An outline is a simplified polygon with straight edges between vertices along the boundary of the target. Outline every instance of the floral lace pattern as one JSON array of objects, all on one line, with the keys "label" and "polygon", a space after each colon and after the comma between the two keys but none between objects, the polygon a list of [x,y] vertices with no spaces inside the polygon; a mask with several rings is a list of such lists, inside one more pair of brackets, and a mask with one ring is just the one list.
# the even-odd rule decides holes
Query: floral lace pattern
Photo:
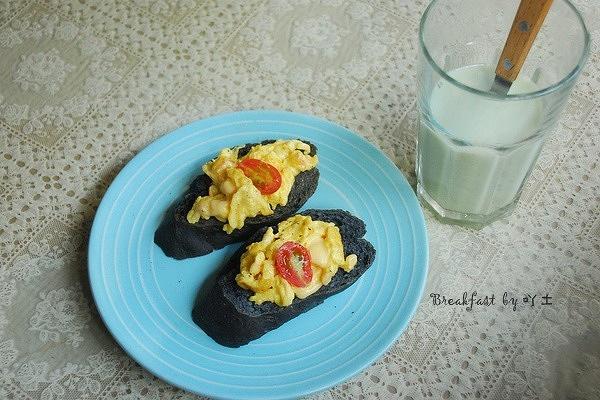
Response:
[{"label": "floral lace pattern", "polygon": [[[258,11],[229,43],[230,51],[242,59],[308,93],[327,102],[338,104],[344,100],[383,63],[390,49],[400,32],[392,16],[365,3],[352,3],[347,6],[341,1],[312,1],[296,3],[283,1],[271,1]],[[281,40],[289,32],[289,40]],[[316,8],[325,14],[315,12]]]},{"label": "floral lace pattern", "polygon": [[[26,135],[32,136],[43,144],[53,144],[60,136],[59,131],[68,130],[92,108],[94,103],[105,96],[109,92],[113,85],[121,80],[133,61],[126,54],[95,34],[86,27],[80,27],[70,21],[48,13],[42,9],[31,9],[33,15],[29,18],[15,21],[0,29],[0,48],[8,55],[3,62],[12,72],[9,80],[2,83],[4,89],[0,95],[0,117],[10,126]],[[44,101],[16,102],[9,101],[9,97],[16,99],[27,97],[28,90],[40,94],[45,91]],[[67,90],[65,86],[67,80],[72,88],[73,80],[77,82],[78,90]],[[37,48],[48,48],[48,50],[30,51]],[[19,58],[10,57],[21,53]]]},{"label": "floral lace pattern", "polygon": [[[137,0],[130,2],[99,2],[72,0],[6,1],[0,9],[0,399],[116,399],[189,400],[199,398],[162,382],[129,359],[110,336],[96,312],[88,286],[85,255],[87,234],[100,199],[119,169],[150,141],[192,120],[239,109],[284,109],[321,116],[351,128],[381,148],[414,185],[416,113],[415,94],[418,21],[426,1],[256,0],[243,1]],[[440,223],[425,209],[430,245],[430,271],[422,303],[404,333],[380,359],[351,380],[310,398],[316,400],[361,399],[600,399],[600,173],[600,100],[600,47],[597,40],[600,23],[600,9],[593,2],[577,0],[594,40],[589,61],[552,136],[547,141],[514,214],[478,231]],[[553,305],[520,308],[514,311],[501,304],[474,308],[433,306],[429,293],[460,297],[464,291],[520,297],[527,293],[552,296]]]},{"label": "floral lace pattern", "polygon": [[191,11],[195,4],[193,0],[135,0],[135,4],[141,8],[145,8],[155,15],[159,15],[168,18],[180,18],[187,12]]},{"label": "floral lace pattern", "polygon": [[332,21],[328,15],[323,15],[318,17],[307,18],[303,20],[294,20],[292,27],[292,31],[290,35],[290,45],[292,49],[296,49],[302,56],[323,56],[329,58],[333,58],[338,54],[337,51],[340,45],[342,35],[346,35],[350,32],[341,28]]},{"label": "floral lace pattern", "polygon": [[36,305],[34,313],[30,320],[30,325],[29,330],[34,331],[39,331],[39,339],[43,342],[59,342],[62,336],[66,338],[65,342],[72,345],[74,347],[78,347],[83,340],[81,335],[81,331],[86,325],[90,318],[90,312],[85,299],[81,290],[66,288],[62,288],[47,293],[41,292],[40,297],[41,301]]},{"label": "floral lace pattern", "polygon": [[21,60],[15,67],[13,74],[13,80],[20,85],[22,91],[31,90],[38,92],[42,89],[52,95],[56,94],[63,83],[68,73],[74,71],[74,66],[65,62],[61,57],[57,49],[54,48],[46,52],[39,52],[21,56]]}]

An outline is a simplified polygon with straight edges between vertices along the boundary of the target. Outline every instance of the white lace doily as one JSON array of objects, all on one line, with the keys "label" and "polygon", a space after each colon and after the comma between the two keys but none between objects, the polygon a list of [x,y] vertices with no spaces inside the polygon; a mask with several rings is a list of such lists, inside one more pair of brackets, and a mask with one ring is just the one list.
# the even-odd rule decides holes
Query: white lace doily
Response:
[{"label": "white lace doily", "polygon": [[[127,357],[108,334],[94,308],[87,283],[85,251],[87,237],[97,204],[116,173],[144,144],[189,121],[226,111],[246,109],[285,109],[325,117],[355,130],[380,147],[414,183],[416,60],[417,25],[426,0],[387,0],[372,2],[332,0],[248,0],[106,0],[0,0],[0,399],[189,399],[196,398],[151,376]],[[407,330],[380,360],[353,379],[313,398],[318,399],[600,399],[600,45],[595,41],[586,67],[553,136],[546,145],[514,214],[479,231],[440,224],[426,212],[430,242],[430,273],[423,302]],[[502,305],[473,308],[432,306],[430,292],[458,296],[464,291],[521,297],[526,294],[551,295],[553,305],[511,308]],[[578,0],[593,38],[600,36],[600,0]]]}]

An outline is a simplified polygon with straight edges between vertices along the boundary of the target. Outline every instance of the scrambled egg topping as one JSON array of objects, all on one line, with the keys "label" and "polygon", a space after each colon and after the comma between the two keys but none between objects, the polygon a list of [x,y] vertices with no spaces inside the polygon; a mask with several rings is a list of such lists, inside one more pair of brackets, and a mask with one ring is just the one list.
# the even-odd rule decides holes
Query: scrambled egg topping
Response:
[{"label": "scrambled egg topping", "polygon": [[[268,228],[261,241],[250,244],[241,257],[240,264],[240,273],[235,277],[238,285],[255,293],[249,299],[258,304],[268,301],[274,302],[280,306],[286,306],[291,304],[295,297],[303,299],[315,292],[322,286],[329,284],[332,278],[340,268],[347,272],[353,269],[357,262],[357,256],[353,253],[344,258],[344,250],[341,235],[338,227],[331,222],[313,221],[311,217],[307,216],[296,215],[278,224],[278,233],[275,234],[272,228]],[[295,287],[278,274],[275,267],[275,255],[280,246],[288,241],[296,241],[309,250],[311,256],[313,276],[311,281],[306,287]]]},{"label": "scrambled egg topping", "polygon": [[[299,140],[278,140],[274,143],[254,146],[245,156],[238,158],[239,148],[229,148],[222,150],[216,158],[203,166],[203,170],[212,180],[208,195],[198,197],[187,215],[188,222],[195,223],[202,219],[216,218],[222,222],[226,222],[223,229],[228,233],[243,227],[245,219],[259,215],[271,215],[278,205],[286,205],[296,176],[301,172],[314,168],[318,162],[318,157],[309,155],[311,146]],[[275,192],[268,195],[261,194],[259,190],[237,165],[242,160],[247,158],[257,159],[270,164],[276,168],[281,175],[281,187]]]}]

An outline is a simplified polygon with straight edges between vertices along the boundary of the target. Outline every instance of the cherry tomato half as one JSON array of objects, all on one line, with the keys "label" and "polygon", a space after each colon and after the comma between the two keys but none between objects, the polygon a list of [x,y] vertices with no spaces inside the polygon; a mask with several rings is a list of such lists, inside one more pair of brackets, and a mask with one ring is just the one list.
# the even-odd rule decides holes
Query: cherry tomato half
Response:
[{"label": "cherry tomato half", "polygon": [[275,266],[278,273],[287,281],[292,285],[298,287],[305,287],[311,282],[313,274],[311,266],[311,257],[309,251],[303,246],[297,242],[289,241],[283,244],[278,250],[275,256]]},{"label": "cherry tomato half", "polygon": [[251,179],[255,187],[264,195],[268,195],[276,192],[280,187],[282,178],[280,172],[272,165],[257,159],[247,158],[238,163],[237,167],[243,171],[244,175]]}]

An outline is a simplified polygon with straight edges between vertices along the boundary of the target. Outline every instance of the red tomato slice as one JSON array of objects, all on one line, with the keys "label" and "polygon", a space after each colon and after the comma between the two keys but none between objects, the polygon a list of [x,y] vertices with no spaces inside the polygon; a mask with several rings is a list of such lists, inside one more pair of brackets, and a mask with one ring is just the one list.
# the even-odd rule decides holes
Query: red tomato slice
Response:
[{"label": "red tomato slice", "polygon": [[305,287],[311,282],[313,275],[311,264],[311,257],[309,251],[303,246],[297,242],[287,241],[278,250],[275,257],[275,266],[278,273],[287,281],[292,285],[298,287]]},{"label": "red tomato slice", "polygon": [[262,195],[268,195],[276,192],[281,186],[281,182],[282,178],[280,172],[272,165],[257,159],[247,158],[238,163],[237,168],[241,169],[246,176],[251,179],[255,187],[257,187]]}]

